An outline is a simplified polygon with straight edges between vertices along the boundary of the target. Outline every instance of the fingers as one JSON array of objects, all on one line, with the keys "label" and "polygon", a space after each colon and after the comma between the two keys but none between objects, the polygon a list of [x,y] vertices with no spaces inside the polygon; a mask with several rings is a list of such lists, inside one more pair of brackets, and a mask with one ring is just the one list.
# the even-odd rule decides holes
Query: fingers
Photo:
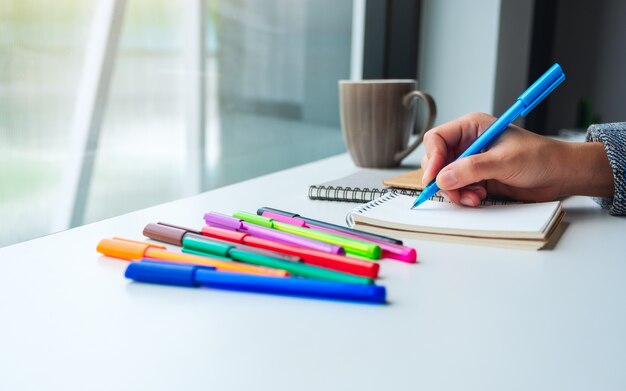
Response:
[{"label": "fingers", "polygon": [[440,171],[437,177],[437,184],[439,188],[446,191],[460,189],[484,180],[491,179],[497,179],[503,174],[504,166],[497,157],[497,154],[488,151],[483,153],[463,158],[456,161],[450,164]]},{"label": "fingers", "polygon": [[486,127],[493,121],[493,117],[486,114],[478,113],[472,113],[434,128],[426,133],[423,141],[426,152],[422,162],[422,166],[424,173],[422,181],[425,184],[429,183],[445,165],[455,159],[457,155],[467,148]]},{"label": "fingers", "polygon": [[432,152],[430,157],[426,156],[423,157],[421,166],[423,170],[422,184],[426,185],[432,181],[440,170],[448,163],[446,155],[441,153],[436,152]]},{"label": "fingers", "polygon": [[451,202],[463,205],[472,207],[480,205],[481,200],[485,199],[487,195],[486,188],[482,185],[473,185],[462,189],[445,191],[440,191],[441,195]]},{"label": "fingers", "polygon": [[481,200],[485,199],[487,193],[485,188],[481,186],[471,187],[465,188],[460,190],[460,196],[459,203],[466,206],[470,206],[474,207],[480,205]]}]

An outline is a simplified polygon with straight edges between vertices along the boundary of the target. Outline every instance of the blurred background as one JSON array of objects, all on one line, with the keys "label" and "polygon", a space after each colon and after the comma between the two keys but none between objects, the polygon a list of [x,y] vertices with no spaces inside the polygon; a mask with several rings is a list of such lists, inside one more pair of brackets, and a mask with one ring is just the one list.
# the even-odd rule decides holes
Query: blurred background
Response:
[{"label": "blurred background", "polygon": [[438,124],[474,110],[498,114],[533,80],[558,60],[569,78],[561,89],[521,124],[541,134],[556,134],[564,129],[583,129],[591,123],[624,120],[626,52],[624,23],[626,3],[616,0],[598,0],[593,2],[486,0],[467,2],[460,0],[184,0],[3,0],[0,4],[0,247],[197,193],[344,152],[338,112],[337,81],[341,79],[418,78],[420,88],[434,95],[439,107]]},{"label": "blurred background", "polygon": [[[336,80],[349,78],[352,2],[269,0],[206,1],[204,5],[204,72],[196,78],[204,87],[205,162],[201,188],[188,189],[187,155],[191,147],[187,141],[186,83],[189,73],[198,73],[185,60],[189,3],[169,0],[133,0],[125,2],[120,34],[96,147],[89,151],[94,160],[83,215],[74,225],[84,224],[342,152],[343,148],[337,111]],[[58,214],[70,214],[72,210],[61,210],[60,196],[74,192],[73,186],[62,188],[68,159],[79,152],[72,149],[73,126],[87,46],[99,44],[89,41],[99,2],[74,0],[8,0],[0,3],[0,238],[0,246],[53,232]]]}]

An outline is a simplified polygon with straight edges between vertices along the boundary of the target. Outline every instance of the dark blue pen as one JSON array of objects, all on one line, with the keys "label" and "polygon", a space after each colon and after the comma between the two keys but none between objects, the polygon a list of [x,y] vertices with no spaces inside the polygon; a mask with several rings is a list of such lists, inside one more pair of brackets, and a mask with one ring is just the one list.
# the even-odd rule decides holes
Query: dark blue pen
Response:
[{"label": "dark blue pen", "polygon": [[124,273],[127,278],[137,281],[150,283],[194,287],[201,287],[261,293],[353,301],[382,304],[386,303],[386,290],[384,286],[372,285],[354,284],[317,280],[311,280],[303,278],[267,277],[241,273],[218,272],[214,268],[194,265],[154,262],[147,260],[143,260],[139,262],[131,262]]},{"label": "dark blue pen", "polygon": [[[459,156],[456,160],[472,155],[478,154],[494,142],[519,115],[525,116],[560,84],[565,80],[565,76],[559,64],[554,64],[551,68],[529,87],[525,92],[520,95],[515,103],[506,111],[487,129]],[[433,196],[440,190],[436,183],[436,177],[422,191],[413,204],[412,208],[418,206]]]},{"label": "dark blue pen", "polygon": [[293,218],[297,218],[304,221],[309,224],[321,227],[324,227],[343,232],[390,243],[398,245],[402,245],[404,243],[400,240],[363,231],[353,229],[335,224],[322,221],[301,216],[301,215],[269,207],[262,207],[257,210],[257,214],[261,215],[265,212],[271,212]]}]

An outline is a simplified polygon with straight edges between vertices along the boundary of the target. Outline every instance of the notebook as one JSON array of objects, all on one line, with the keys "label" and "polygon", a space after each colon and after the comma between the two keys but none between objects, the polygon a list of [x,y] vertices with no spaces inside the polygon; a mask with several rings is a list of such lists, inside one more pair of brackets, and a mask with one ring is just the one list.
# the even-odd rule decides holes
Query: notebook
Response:
[{"label": "notebook", "polygon": [[383,185],[384,180],[394,173],[393,171],[385,170],[367,169],[369,170],[362,170],[345,177],[317,185],[313,185],[309,186],[308,197],[313,200],[318,200],[365,203],[373,200],[381,196],[390,192],[397,192],[408,196],[415,197],[419,195],[421,189],[398,188],[394,188]]},{"label": "notebook", "polygon": [[415,239],[425,239],[505,247],[532,249],[540,249],[550,244],[552,239],[556,239],[559,225],[564,214],[560,201],[540,203],[491,204],[472,208],[460,206],[447,202],[427,201],[418,208],[411,210],[414,197],[393,193],[389,193],[377,199],[356,208],[349,212],[346,219],[351,227],[370,232],[396,237]]}]

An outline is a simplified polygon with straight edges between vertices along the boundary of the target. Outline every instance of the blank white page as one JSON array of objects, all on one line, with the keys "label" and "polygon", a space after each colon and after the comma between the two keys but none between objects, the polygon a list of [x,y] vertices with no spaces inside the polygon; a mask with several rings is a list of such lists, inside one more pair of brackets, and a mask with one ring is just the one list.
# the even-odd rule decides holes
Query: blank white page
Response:
[{"label": "blank white page", "polygon": [[349,218],[356,222],[377,226],[409,231],[493,237],[543,238],[545,233],[561,210],[559,201],[539,203],[496,205],[473,207],[464,207],[447,202],[427,201],[415,209],[410,209],[415,198],[397,194],[388,194],[369,203],[352,210]]}]

